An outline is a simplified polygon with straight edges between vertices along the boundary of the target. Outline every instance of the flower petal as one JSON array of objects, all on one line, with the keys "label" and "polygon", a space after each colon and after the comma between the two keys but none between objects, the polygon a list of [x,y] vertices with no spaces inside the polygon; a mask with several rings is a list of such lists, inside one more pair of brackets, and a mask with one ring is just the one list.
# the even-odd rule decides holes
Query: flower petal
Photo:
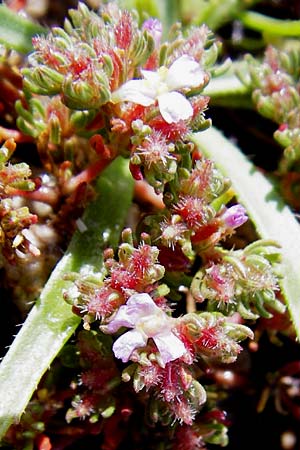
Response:
[{"label": "flower petal", "polygon": [[180,357],[185,353],[186,353],[186,349],[182,341],[173,333],[169,331],[169,333],[157,335],[153,339],[160,353],[162,361],[163,361],[164,365],[170,361],[174,360]]},{"label": "flower petal", "polygon": [[155,314],[156,311],[160,311],[160,309],[149,295],[144,293],[139,294],[135,294],[130,297],[127,302],[125,306],[127,307],[127,313],[135,323],[137,319],[148,315]]},{"label": "flower petal", "polygon": [[170,91],[180,89],[186,87],[197,87],[201,85],[204,81],[204,77],[205,73],[198,62],[193,58],[187,55],[183,55],[176,60],[174,62],[170,67],[167,74],[166,83]]},{"label": "flower petal", "polygon": [[144,106],[148,106],[155,103],[155,99],[156,93],[151,86],[147,80],[130,80],[121,86],[119,89],[112,93],[111,99],[112,103],[118,103],[124,101],[129,101]]},{"label": "flower petal", "polygon": [[175,123],[181,120],[185,120],[189,118],[193,115],[193,109],[189,101],[181,94],[177,92],[170,92],[161,95],[158,97],[158,101],[160,112],[162,116],[167,123]]},{"label": "flower petal", "polygon": [[152,85],[148,87],[154,88],[155,91],[157,86],[160,82],[161,84],[161,77],[160,77],[158,72],[146,70],[141,70],[143,77]]},{"label": "flower petal", "polygon": [[154,40],[155,46],[157,49],[159,46],[161,41],[162,33],[162,23],[157,19],[153,18],[149,18],[143,23],[142,28],[143,30],[147,30]]},{"label": "flower petal", "polygon": [[247,213],[245,208],[242,205],[238,204],[230,207],[226,209],[224,213],[221,215],[221,219],[224,221],[225,225],[229,227],[230,228],[236,228],[244,224],[248,219]]},{"label": "flower petal", "polygon": [[139,331],[135,330],[130,330],[119,337],[114,343],[112,349],[117,359],[121,359],[124,363],[128,361],[133,351],[137,348],[145,346],[147,343],[147,338],[140,333]]},{"label": "flower petal", "polygon": [[127,313],[127,309],[126,305],[122,305],[117,312],[110,322],[108,324],[101,327],[104,332],[109,333],[115,333],[119,328],[124,327],[133,328],[135,323],[135,322]]},{"label": "flower petal", "polygon": [[105,332],[112,333],[116,332],[119,328],[124,327],[133,328],[138,320],[148,315],[154,314],[159,309],[154,302],[151,297],[147,294],[133,294],[128,300],[126,304],[121,306],[113,318],[103,329],[105,329]]}]

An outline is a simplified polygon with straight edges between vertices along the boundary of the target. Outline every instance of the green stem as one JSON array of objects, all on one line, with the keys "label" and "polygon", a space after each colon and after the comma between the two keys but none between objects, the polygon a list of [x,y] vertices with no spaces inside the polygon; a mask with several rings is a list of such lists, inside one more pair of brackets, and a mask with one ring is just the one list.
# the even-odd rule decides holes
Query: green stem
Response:
[{"label": "green stem", "polygon": [[259,171],[255,167],[240,150],[215,129],[211,128],[195,135],[194,140],[205,156],[213,160],[224,175],[230,178],[238,199],[245,207],[258,233],[261,238],[275,240],[281,247],[281,260],[279,276],[279,282],[282,294],[286,302],[294,327],[297,338],[300,339],[300,260],[299,256],[300,242],[300,227],[291,211],[276,192],[272,183]]},{"label": "green stem", "polygon": [[45,34],[47,30],[39,24],[36,24],[13,12],[9,8],[4,5],[0,5],[0,43],[9,49],[13,49],[21,53],[25,53],[26,54],[32,51],[32,37],[35,35]]},{"label": "green stem", "polygon": [[98,194],[97,199],[88,206],[82,220],[87,229],[83,232],[76,231],[66,253],[57,265],[44,288],[38,301],[31,311],[0,366],[0,440],[3,438],[10,425],[19,420],[41,378],[65,343],[71,336],[80,322],[80,318],[73,313],[71,307],[62,299],[63,290],[69,286],[69,282],[63,279],[64,274],[72,272],[97,273],[101,276],[103,257],[103,249],[110,246],[116,247],[132,199],[133,183],[128,168],[128,161],[118,157],[103,173],[97,182],[96,190]]},{"label": "green stem", "polygon": [[283,20],[269,17],[259,13],[251,11],[245,11],[238,14],[237,18],[242,22],[244,26],[263,33],[267,33],[273,35],[291,37],[300,36],[300,20]]}]

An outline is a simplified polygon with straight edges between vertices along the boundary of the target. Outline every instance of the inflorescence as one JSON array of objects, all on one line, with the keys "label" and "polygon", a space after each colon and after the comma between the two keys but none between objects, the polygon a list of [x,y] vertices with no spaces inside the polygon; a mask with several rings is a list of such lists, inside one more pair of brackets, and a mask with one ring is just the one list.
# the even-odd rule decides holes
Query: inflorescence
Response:
[{"label": "inflorescence", "polygon": [[[162,199],[163,207],[141,215],[134,230],[124,229],[118,250],[105,249],[104,277],[70,273],[66,277],[72,285],[63,294],[64,298],[83,319],[83,328],[75,345],[80,360],[75,365],[79,373],[71,405],[66,416],[68,423],[77,418],[85,419],[91,425],[105,419],[108,425],[124,419],[124,411],[132,414],[132,393],[129,387],[121,388],[131,383],[139,404],[145,404],[152,422],[170,426],[173,448],[202,449],[206,442],[225,443],[224,420],[207,382],[214,365],[234,362],[242,350],[241,341],[254,336],[247,324],[261,317],[270,318],[274,312],[284,313],[285,308],[280,300],[276,268],[280,256],[276,242],[257,240],[242,248],[236,248],[229,243],[236,231],[248,221],[246,209],[236,202],[232,185],[199,150],[192,135],[211,125],[205,114],[210,99],[203,94],[218,56],[218,44],[205,25],[182,30],[179,24],[174,25],[165,42],[161,23],[156,19],[141,21],[137,14],[121,10],[113,3],[106,4],[97,15],[80,2],[77,10],[71,10],[63,28],[54,27],[46,37],[35,37],[28,67],[22,70],[26,99],[17,101],[18,125],[21,131],[35,140],[43,169],[55,179],[51,204],[54,208],[65,203],[74,208],[79,195],[117,155],[127,158],[133,179],[146,181]],[[6,165],[12,145],[9,141],[2,149],[1,168],[1,242],[3,255],[10,258],[13,249],[37,253],[25,229],[39,219],[25,208],[15,209],[7,196],[27,192],[26,197],[44,201],[42,177],[37,185],[30,181],[31,171],[24,165]]]}]

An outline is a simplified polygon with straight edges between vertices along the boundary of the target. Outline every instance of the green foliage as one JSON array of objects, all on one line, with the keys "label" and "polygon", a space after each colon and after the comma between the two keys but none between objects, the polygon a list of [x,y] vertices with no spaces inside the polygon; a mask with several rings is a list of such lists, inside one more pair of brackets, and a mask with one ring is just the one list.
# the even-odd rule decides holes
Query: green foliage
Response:
[{"label": "green foliage", "polygon": [[28,53],[32,50],[32,46],[31,41],[32,37],[38,34],[40,35],[46,33],[46,29],[40,25],[35,23],[16,14],[12,11],[5,5],[0,5],[0,41],[6,48],[15,50],[22,53]]}]

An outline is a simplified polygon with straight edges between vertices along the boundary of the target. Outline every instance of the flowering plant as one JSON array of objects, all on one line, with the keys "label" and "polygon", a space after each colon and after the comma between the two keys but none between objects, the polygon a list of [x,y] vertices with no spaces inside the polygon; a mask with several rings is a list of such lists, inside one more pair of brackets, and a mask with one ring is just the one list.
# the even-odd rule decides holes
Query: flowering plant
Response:
[{"label": "flowering plant", "polygon": [[[256,2],[200,1],[191,2],[154,2],[104,2],[93,9],[81,1],[48,29],[12,11],[22,7],[30,17],[30,3],[0,5],[0,41],[4,47],[0,57],[0,115],[0,242],[3,285],[24,324],[0,364],[0,437],[5,448],[48,450],[94,448],[117,450],[125,447],[170,450],[194,450],[235,444],[227,437],[235,426],[234,408],[230,406],[236,392],[250,398],[256,385],[250,383],[256,354],[260,355],[267,340],[268,348],[297,347],[300,335],[299,302],[299,226],[290,208],[298,208],[296,191],[299,179],[298,118],[298,46],[287,39],[286,23],[247,9]],[[215,114],[221,106],[233,111],[235,107],[247,106],[280,125],[274,136],[284,149],[273,172],[264,162],[265,177],[238,147],[213,127],[208,105]],[[268,392],[275,395],[274,415],[287,411],[299,421],[299,362],[297,358],[265,369],[257,410],[264,411]],[[226,53],[234,53],[236,23],[260,31],[265,28],[282,38],[282,48],[271,46],[263,34],[255,44],[266,53],[262,61],[255,52],[233,62]],[[222,25],[232,26],[231,51],[222,48]],[[290,22],[294,35],[299,36],[298,21]],[[246,38],[241,34],[239,44],[245,54]],[[49,20],[50,11],[41,13],[40,22]],[[294,429],[288,437],[297,439]],[[283,442],[285,429],[277,440]],[[198,14],[192,14],[195,2]],[[229,126],[224,117],[221,126]]]}]

